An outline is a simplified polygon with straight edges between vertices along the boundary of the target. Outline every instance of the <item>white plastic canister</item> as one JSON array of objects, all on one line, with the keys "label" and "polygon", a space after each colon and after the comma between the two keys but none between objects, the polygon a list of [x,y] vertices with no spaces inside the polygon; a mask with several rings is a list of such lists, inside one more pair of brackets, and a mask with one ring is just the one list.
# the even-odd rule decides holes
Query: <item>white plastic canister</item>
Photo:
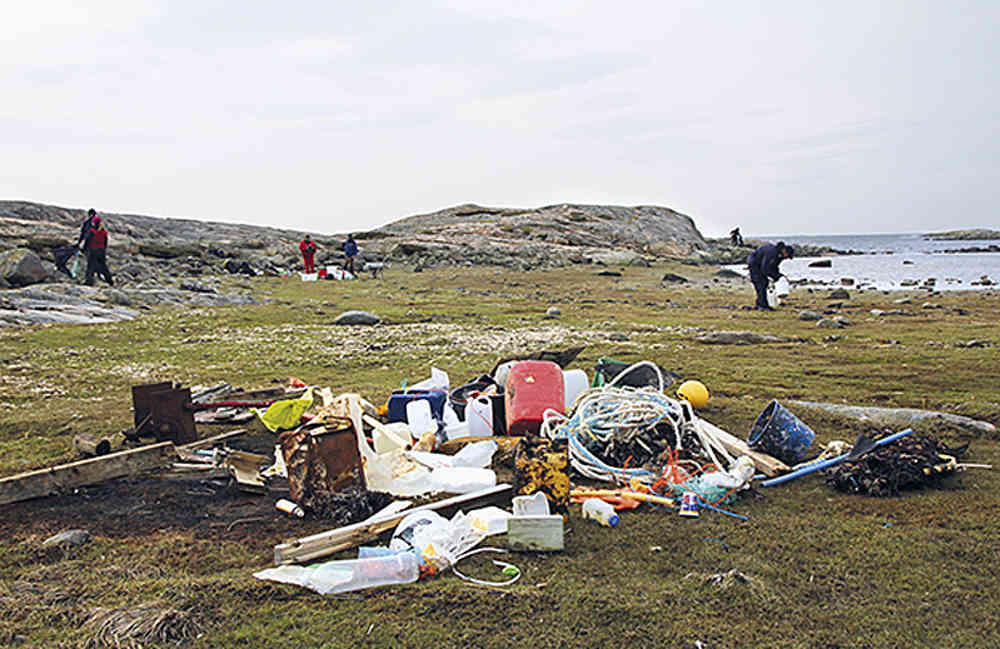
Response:
[{"label": "white plastic canister", "polygon": [[568,413],[577,396],[589,387],[589,381],[586,372],[581,369],[563,370],[564,394],[564,409]]},{"label": "white plastic canister", "polygon": [[429,401],[425,399],[416,399],[406,404],[406,411],[407,421],[414,436],[418,438],[427,433],[437,431],[437,424],[432,415]]},{"label": "white plastic canister", "polygon": [[494,434],[493,429],[493,409],[491,397],[485,396],[477,396],[468,400],[466,408],[466,422],[469,427],[468,435],[472,436],[490,436]]}]

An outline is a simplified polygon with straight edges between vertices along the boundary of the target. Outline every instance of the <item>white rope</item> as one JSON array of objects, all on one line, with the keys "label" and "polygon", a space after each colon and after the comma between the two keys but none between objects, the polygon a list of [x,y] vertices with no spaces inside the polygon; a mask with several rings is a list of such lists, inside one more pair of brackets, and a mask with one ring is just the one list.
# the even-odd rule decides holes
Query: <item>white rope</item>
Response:
[{"label": "white rope", "polygon": [[516,571],[513,577],[501,582],[495,582],[469,577],[460,572],[457,568],[457,563],[468,557],[484,552],[507,553],[507,551],[503,549],[487,547],[473,550],[457,556],[451,566],[453,573],[463,580],[474,584],[497,587],[502,587],[510,585],[518,581],[521,575],[521,570],[512,564],[505,562],[496,560],[492,560],[493,564],[503,569],[512,569]]},{"label": "white rope", "polygon": [[[568,417],[550,409],[543,413],[542,435],[552,438],[566,438],[568,442],[570,465],[580,474],[596,480],[625,482],[634,477],[656,478],[649,471],[639,468],[628,469],[609,466],[592,452],[588,446],[595,443],[606,445],[613,441],[643,443],[636,439],[638,435],[658,426],[667,426],[674,436],[672,447],[679,450],[683,448],[683,432],[691,431],[699,441],[704,451],[721,471],[725,468],[716,454],[715,449],[731,464],[734,460],[716,438],[695,423],[697,419],[688,415],[680,402],[663,394],[664,382],[662,373],[657,365],[649,361],[642,361],[628,367],[604,387],[587,389],[575,400],[572,415]],[[639,367],[652,367],[657,377],[659,388],[642,388],[618,387],[617,382]]]}]

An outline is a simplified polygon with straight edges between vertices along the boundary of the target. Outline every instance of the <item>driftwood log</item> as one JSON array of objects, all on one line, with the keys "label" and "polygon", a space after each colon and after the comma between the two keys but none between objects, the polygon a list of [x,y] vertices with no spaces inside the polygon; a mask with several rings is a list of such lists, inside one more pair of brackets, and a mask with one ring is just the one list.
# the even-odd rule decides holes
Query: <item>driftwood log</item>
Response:
[{"label": "driftwood log", "polygon": [[107,455],[111,452],[112,444],[110,439],[97,436],[89,433],[82,432],[76,434],[73,439],[73,444],[78,453],[85,456],[90,457]]},{"label": "driftwood log", "polygon": [[984,437],[996,437],[997,428],[991,423],[964,416],[941,412],[910,408],[871,407],[806,401],[791,401],[794,405],[818,409],[845,418],[859,420],[880,428],[902,429],[907,427],[916,429],[943,425],[956,428]]}]

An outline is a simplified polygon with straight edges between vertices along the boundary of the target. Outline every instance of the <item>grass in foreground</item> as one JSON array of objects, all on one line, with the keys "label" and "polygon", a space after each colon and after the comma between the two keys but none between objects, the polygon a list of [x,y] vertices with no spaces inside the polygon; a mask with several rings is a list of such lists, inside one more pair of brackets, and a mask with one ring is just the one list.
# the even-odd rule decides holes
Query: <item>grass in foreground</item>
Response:
[{"label": "grass in foreground", "polygon": [[[93,633],[82,625],[93,608],[135,607],[155,600],[192,614],[205,634],[182,645],[190,647],[484,646],[611,646],[625,643],[675,647],[830,647],[983,647],[1000,645],[1000,591],[996,587],[998,486],[996,471],[972,471],[949,480],[943,489],[884,499],[840,495],[810,476],[733,506],[750,517],[749,523],[706,513],[694,521],[651,509],[624,514],[621,527],[609,531],[573,516],[568,524],[566,553],[514,555],[524,575],[516,585],[502,590],[467,586],[452,576],[335,598],[254,580],[250,572],[267,565],[275,542],[325,529],[322,524],[245,524],[226,531],[224,513],[248,503],[216,503],[200,521],[154,518],[172,504],[146,495],[116,515],[117,527],[93,519],[94,542],[73,551],[41,550],[40,540],[64,528],[70,517],[44,500],[0,508],[4,537],[0,544],[0,643],[34,647],[83,646]],[[793,306],[771,315],[739,310],[752,299],[748,285],[712,281],[707,269],[627,268],[621,278],[596,276],[596,268],[501,274],[496,269],[441,269],[418,274],[392,273],[383,281],[301,283],[290,280],[254,280],[254,291],[273,300],[262,307],[158,311],[124,324],[0,331],[0,406],[0,476],[74,459],[69,443],[74,430],[110,433],[131,426],[130,385],[164,379],[191,385],[224,381],[255,388],[292,377],[381,400],[402,381],[423,379],[432,364],[448,371],[456,383],[482,374],[504,353],[586,344],[576,366],[590,370],[597,358],[648,359],[707,384],[713,397],[704,417],[742,437],[770,398],[939,409],[997,422],[1000,416],[995,349],[955,346],[971,339],[1000,341],[1000,296],[984,293],[915,297],[908,316],[874,317],[869,310],[900,308],[884,293],[854,294],[844,313],[853,324],[844,330],[825,330],[795,318],[800,308],[823,309],[826,291],[796,294]],[[746,330],[787,336],[795,342],[748,346],[705,346],[693,340],[701,330]],[[818,440],[851,439],[864,428],[813,413],[798,413],[818,433]],[[385,324],[372,328],[334,328],[332,318],[351,307],[379,313]],[[738,584],[721,591],[699,577],[731,570],[753,577],[755,586]],[[973,439],[969,461],[997,464],[997,439]],[[681,288],[662,287],[658,280],[666,270],[697,280]],[[552,304],[563,310],[556,321],[541,318]],[[466,571],[488,576],[489,566],[472,564]],[[945,308],[922,309],[925,301]]]}]

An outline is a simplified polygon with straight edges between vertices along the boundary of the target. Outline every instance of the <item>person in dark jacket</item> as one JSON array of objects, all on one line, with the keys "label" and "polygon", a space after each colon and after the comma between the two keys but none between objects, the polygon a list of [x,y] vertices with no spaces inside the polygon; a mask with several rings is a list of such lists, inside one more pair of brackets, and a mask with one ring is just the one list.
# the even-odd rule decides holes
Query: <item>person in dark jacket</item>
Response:
[{"label": "person in dark jacket", "polygon": [[737,227],[730,232],[731,245],[739,247],[744,245],[744,241],[739,227]]},{"label": "person in dark jacket", "polygon": [[93,226],[92,220],[97,216],[96,209],[90,208],[85,219],[81,224],[80,231],[76,244],[77,247],[82,251],[86,249],[85,242]]},{"label": "person in dark jacket", "polygon": [[756,300],[754,308],[758,310],[775,310],[767,304],[766,293],[769,279],[776,280],[781,277],[779,266],[782,261],[793,258],[794,249],[780,240],[777,244],[768,244],[758,247],[748,256],[747,261],[750,277],[756,292]]},{"label": "person in dark jacket", "polygon": [[112,277],[107,265],[106,254],[108,234],[100,216],[94,216],[91,221],[91,229],[87,235],[84,243],[87,254],[87,266],[85,279],[86,285],[93,286],[95,274],[100,275],[109,285],[113,286]]},{"label": "person in dark jacket", "polygon": [[358,253],[358,247],[354,239],[352,234],[348,234],[348,238],[343,247],[345,259],[344,268],[353,275],[355,274],[354,263],[356,257]]}]

